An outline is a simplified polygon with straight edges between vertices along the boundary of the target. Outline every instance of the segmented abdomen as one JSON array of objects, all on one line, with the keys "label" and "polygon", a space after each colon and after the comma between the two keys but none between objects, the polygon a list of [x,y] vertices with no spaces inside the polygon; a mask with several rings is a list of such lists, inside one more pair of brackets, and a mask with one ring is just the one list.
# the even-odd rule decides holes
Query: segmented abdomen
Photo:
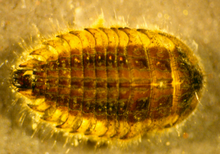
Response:
[{"label": "segmented abdomen", "polygon": [[71,31],[46,41],[37,49],[31,52],[32,59],[20,65],[21,68],[31,68],[33,72],[31,87],[29,90],[19,89],[22,94],[36,101],[29,106],[34,110],[39,111],[44,113],[43,120],[56,122],[58,128],[74,133],[79,133],[96,137],[128,139],[140,135],[151,130],[169,127],[185,119],[195,108],[197,104],[195,93],[200,91],[203,79],[201,71],[197,64],[197,60],[186,46],[174,37],[163,33],[141,29],[117,28],[90,28],[79,31]]}]

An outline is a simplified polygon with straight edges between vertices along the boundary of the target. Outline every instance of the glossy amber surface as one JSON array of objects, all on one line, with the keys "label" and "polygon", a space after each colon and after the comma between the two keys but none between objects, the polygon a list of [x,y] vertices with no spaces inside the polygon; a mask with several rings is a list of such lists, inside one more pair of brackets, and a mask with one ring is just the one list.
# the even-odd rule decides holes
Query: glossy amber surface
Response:
[{"label": "glossy amber surface", "polygon": [[165,33],[143,29],[115,28],[87,28],[83,30],[76,30],[65,33],[46,41],[39,47],[34,50],[29,54],[33,57],[23,63],[13,72],[13,84],[21,94],[32,100],[33,104],[28,104],[31,109],[43,113],[42,119],[49,122],[54,122],[58,128],[71,133],[81,134],[91,136],[98,138],[117,139],[130,139],[144,134],[151,131],[170,127],[184,120],[196,107],[198,102],[196,94],[200,95],[203,85],[203,75],[196,58],[188,47],[175,37]]}]

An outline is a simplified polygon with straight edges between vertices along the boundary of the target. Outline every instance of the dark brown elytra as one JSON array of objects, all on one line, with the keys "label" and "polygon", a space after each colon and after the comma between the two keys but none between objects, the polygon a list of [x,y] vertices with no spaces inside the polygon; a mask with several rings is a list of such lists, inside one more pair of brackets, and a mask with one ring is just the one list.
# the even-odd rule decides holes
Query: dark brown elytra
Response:
[{"label": "dark brown elytra", "polygon": [[196,108],[198,101],[195,94],[200,95],[203,84],[203,75],[196,58],[188,47],[175,37],[165,33],[143,29],[115,28],[87,28],[83,30],[75,30],[57,36],[49,40],[44,41],[42,45],[30,53],[31,58],[20,65],[13,73],[13,85],[18,88],[18,91],[33,102],[28,106],[35,111],[43,113],[42,119],[46,121],[55,123],[57,128],[61,129],[70,133],[81,134],[98,139],[130,139],[144,134],[151,131],[170,127],[184,120]]}]

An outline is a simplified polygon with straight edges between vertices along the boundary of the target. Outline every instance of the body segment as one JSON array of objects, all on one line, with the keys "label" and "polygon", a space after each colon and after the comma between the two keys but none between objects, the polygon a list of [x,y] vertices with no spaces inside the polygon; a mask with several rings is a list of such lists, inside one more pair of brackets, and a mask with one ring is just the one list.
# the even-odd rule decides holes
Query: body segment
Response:
[{"label": "body segment", "polygon": [[36,111],[44,113],[41,119],[54,122],[58,128],[65,130],[71,133],[78,133],[93,136],[97,138],[128,139],[142,135],[152,130],[167,128],[172,126],[184,120],[195,108],[197,104],[195,93],[200,93],[203,85],[203,75],[192,52],[183,43],[173,36],[164,33],[142,29],[116,28],[89,28],[79,31],[71,31],[46,41],[37,49],[29,53],[32,57],[27,62],[20,64],[18,69],[14,71],[13,80],[13,84],[19,88],[19,92],[25,96],[33,100],[33,104],[29,104],[30,108]]}]

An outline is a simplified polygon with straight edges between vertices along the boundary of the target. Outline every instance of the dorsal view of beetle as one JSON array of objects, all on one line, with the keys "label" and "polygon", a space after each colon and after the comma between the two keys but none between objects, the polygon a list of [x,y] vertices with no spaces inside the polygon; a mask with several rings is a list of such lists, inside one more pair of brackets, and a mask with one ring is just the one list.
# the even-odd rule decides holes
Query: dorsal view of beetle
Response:
[{"label": "dorsal view of beetle", "polygon": [[195,109],[198,103],[198,98],[195,96],[201,96],[204,79],[203,73],[193,52],[181,41],[175,37],[163,32],[144,29],[123,28],[86,28],[82,30],[73,30],[59,35],[53,38],[46,40],[32,51],[30,51],[30,57],[27,61],[22,63],[13,71],[12,78],[12,85],[17,88],[19,93],[29,99],[31,103],[27,104],[30,109],[41,116],[42,121],[52,123],[59,130],[93,139],[97,141],[102,140],[130,140],[156,130],[161,130],[172,127],[186,119]]}]

